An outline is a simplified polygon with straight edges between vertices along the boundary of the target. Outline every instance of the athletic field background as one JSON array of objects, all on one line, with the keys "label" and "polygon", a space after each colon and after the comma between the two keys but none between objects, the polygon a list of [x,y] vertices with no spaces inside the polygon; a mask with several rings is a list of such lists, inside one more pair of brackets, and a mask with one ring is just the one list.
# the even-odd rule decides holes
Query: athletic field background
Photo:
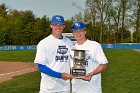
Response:
[{"label": "athletic field background", "polygon": [[[109,63],[106,70],[102,73],[102,89],[103,93],[140,93],[140,52],[135,51],[130,49],[105,49],[104,51]],[[38,93],[39,90],[40,74],[37,70],[36,72],[29,73],[22,75],[14,77],[14,79],[10,80],[0,83],[0,93]],[[22,62],[33,62],[35,55],[35,50],[24,50],[20,51],[0,51],[0,61],[13,61]]]}]

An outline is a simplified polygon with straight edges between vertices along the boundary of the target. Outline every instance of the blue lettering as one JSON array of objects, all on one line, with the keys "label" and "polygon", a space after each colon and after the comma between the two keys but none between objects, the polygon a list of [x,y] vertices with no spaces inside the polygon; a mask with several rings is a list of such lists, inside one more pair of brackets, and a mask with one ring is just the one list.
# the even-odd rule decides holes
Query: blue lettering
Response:
[{"label": "blue lettering", "polygon": [[68,60],[68,56],[67,55],[65,56],[56,56],[55,59],[57,61],[63,61]]},{"label": "blue lettering", "polygon": [[88,67],[88,61],[86,61],[82,64],[87,67]]}]

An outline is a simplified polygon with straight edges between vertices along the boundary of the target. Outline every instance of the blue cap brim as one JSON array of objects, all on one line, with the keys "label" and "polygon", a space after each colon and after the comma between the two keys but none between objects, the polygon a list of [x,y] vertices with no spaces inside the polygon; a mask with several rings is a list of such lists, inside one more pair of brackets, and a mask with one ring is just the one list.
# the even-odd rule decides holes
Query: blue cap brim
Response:
[{"label": "blue cap brim", "polygon": [[71,30],[72,32],[78,30],[86,30],[86,28],[81,28],[83,29],[73,29]]},{"label": "blue cap brim", "polygon": [[61,25],[65,24],[60,22],[56,22],[54,23],[50,23],[53,24],[63,24]]}]

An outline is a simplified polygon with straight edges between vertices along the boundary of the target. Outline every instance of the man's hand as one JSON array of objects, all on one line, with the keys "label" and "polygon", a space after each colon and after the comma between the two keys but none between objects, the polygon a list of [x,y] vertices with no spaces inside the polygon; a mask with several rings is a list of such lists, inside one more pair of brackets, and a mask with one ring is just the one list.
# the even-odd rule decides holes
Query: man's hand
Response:
[{"label": "man's hand", "polygon": [[62,79],[67,80],[68,79],[72,79],[74,77],[70,74],[66,73],[62,73]]},{"label": "man's hand", "polygon": [[84,76],[83,77],[82,79],[88,81],[90,81],[92,77],[92,75],[90,73]]},{"label": "man's hand", "polygon": [[100,64],[96,69],[86,75],[81,79],[85,80],[90,81],[92,77],[93,76],[102,72],[106,69],[107,64]]}]

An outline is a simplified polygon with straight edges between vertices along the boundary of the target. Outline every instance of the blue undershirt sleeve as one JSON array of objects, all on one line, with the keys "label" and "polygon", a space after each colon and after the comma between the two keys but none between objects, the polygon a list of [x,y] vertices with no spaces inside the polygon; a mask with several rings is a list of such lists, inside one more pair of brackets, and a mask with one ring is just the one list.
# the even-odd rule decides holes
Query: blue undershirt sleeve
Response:
[{"label": "blue undershirt sleeve", "polygon": [[38,63],[38,67],[39,71],[53,77],[60,78],[62,78],[62,73],[57,72],[51,69],[45,65],[39,64]]}]

